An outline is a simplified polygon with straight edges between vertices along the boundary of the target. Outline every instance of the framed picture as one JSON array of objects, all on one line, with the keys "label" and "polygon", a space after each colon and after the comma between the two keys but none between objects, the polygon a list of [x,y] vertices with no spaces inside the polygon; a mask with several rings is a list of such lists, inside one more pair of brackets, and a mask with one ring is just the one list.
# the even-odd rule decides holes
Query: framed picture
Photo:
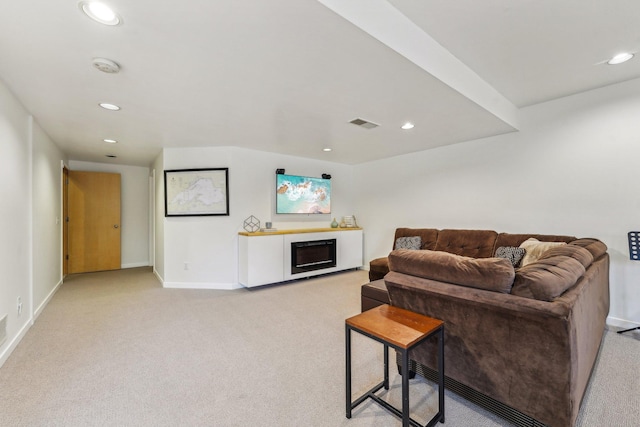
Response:
[{"label": "framed picture", "polygon": [[199,169],[165,170],[164,175],[165,205],[165,217],[229,215],[229,197],[228,168],[212,168],[210,169]]}]

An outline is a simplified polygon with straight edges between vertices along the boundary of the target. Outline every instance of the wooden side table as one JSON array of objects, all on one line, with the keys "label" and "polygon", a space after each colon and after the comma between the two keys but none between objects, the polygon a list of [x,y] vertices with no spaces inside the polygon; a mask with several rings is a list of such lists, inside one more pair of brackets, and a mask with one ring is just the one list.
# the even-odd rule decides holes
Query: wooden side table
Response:
[{"label": "wooden side table", "polygon": [[[372,399],[395,415],[402,419],[403,427],[423,427],[410,417],[409,406],[409,353],[411,349],[433,335],[438,335],[438,382],[439,408],[438,412],[424,427],[432,427],[438,422],[444,423],[445,416],[444,399],[444,322],[439,320],[403,309],[385,304],[364,312],[345,320],[346,358],[346,417],[350,419],[353,409],[368,398]],[[351,398],[351,334],[352,330],[384,344],[384,380],[353,402]],[[381,388],[389,389],[389,363],[388,350],[389,346],[401,353],[402,389],[402,412],[375,394]]]}]

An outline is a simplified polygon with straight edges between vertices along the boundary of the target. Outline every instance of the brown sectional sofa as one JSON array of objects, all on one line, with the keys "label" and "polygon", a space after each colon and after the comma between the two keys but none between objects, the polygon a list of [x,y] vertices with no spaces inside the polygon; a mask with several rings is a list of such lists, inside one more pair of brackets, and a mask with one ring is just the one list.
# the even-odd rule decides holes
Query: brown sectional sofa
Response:
[{"label": "brown sectional sofa", "polygon": [[[571,236],[557,236],[499,233],[488,230],[448,230],[399,228],[396,232],[393,250],[388,257],[371,261],[370,276],[372,282],[362,287],[362,310],[387,303],[440,319],[445,321],[445,366],[448,379],[509,407],[540,423],[555,427],[573,427],[600,347],[609,308],[609,259],[606,246],[597,239],[577,239]],[[525,266],[514,268],[510,260],[493,257],[499,247],[518,247],[531,237],[543,242],[560,242],[564,243],[543,252],[539,259]],[[435,342],[431,340],[412,352],[411,359],[428,372],[436,369]],[[421,250],[394,249],[397,238],[420,236]]]}]

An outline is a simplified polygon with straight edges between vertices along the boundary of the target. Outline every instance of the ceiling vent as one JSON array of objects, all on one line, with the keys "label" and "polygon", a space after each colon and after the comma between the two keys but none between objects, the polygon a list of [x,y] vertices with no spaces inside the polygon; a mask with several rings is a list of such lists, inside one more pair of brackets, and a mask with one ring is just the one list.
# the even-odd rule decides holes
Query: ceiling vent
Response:
[{"label": "ceiling vent", "polygon": [[115,62],[111,60],[104,58],[94,58],[92,61],[93,66],[100,71],[107,73],[118,73],[121,67]]},{"label": "ceiling vent", "polygon": [[379,125],[372,122],[370,122],[360,118],[358,118],[351,120],[350,123],[368,129],[372,129],[378,127]]}]

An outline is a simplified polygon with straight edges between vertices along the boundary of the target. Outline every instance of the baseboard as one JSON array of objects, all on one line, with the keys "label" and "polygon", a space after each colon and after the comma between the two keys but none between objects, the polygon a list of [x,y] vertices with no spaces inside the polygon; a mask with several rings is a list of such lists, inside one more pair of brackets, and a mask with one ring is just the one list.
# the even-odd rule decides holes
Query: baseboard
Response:
[{"label": "baseboard", "polygon": [[36,309],[33,316],[32,323],[37,319],[49,302],[63,283],[63,279],[60,279],[60,280],[54,287],[44,300]]},{"label": "baseboard", "polygon": [[19,332],[13,339],[10,343],[2,353],[0,353],[0,368],[27,333],[27,332],[37,319],[51,300],[57,291],[63,283],[63,279],[61,278],[39,306],[35,309],[32,317]]},{"label": "baseboard", "polygon": [[243,288],[243,286],[239,284],[235,283],[218,283],[196,282],[163,282],[162,284],[164,288],[192,289],[200,289],[223,290],[231,290],[236,289]]},{"label": "baseboard", "polygon": [[0,353],[0,367],[4,366],[3,365],[20,342],[24,337],[32,325],[33,323],[33,319],[29,319],[22,328],[19,332],[10,342],[2,353]]},{"label": "baseboard", "polygon": [[606,324],[610,326],[617,327],[624,329],[627,329],[636,327],[640,327],[640,323],[630,321],[613,317],[609,316],[606,320]]},{"label": "baseboard", "polygon": [[163,286],[164,288],[164,280],[160,274],[158,272],[155,267],[156,266],[153,266],[152,271],[155,276],[156,276],[159,281]]},{"label": "baseboard", "polygon": [[121,269],[135,268],[140,267],[146,267],[150,266],[149,262],[140,262],[138,263],[133,263],[121,264]]}]

